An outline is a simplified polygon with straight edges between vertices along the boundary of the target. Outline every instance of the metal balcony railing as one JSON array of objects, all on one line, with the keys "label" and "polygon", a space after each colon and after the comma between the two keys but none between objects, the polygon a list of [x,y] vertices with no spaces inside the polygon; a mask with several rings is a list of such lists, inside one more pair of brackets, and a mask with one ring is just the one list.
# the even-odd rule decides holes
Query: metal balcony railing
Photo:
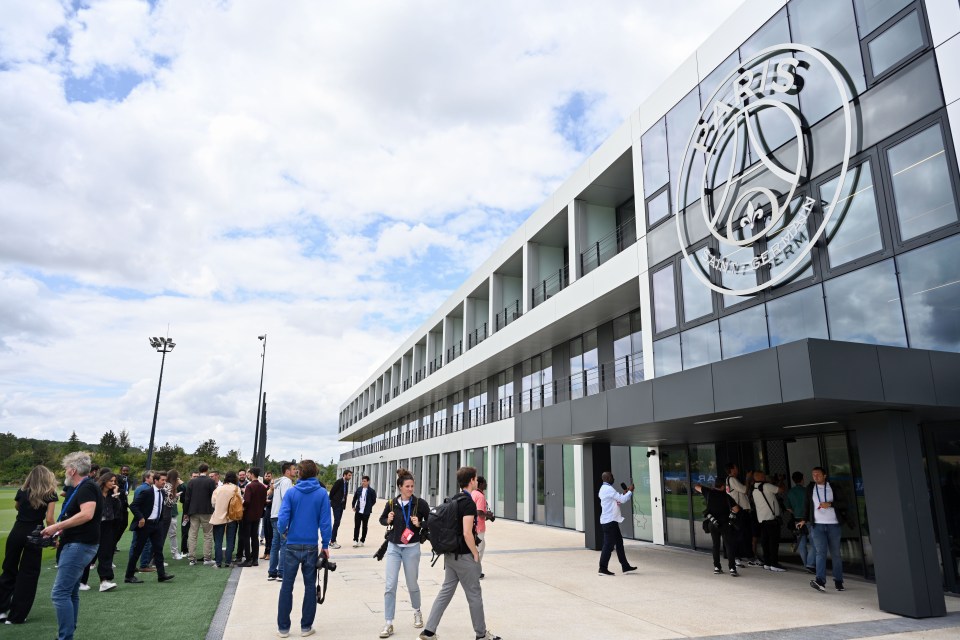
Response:
[{"label": "metal balcony railing", "polygon": [[580,272],[585,275],[636,242],[636,233],[635,218],[625,221],[610,233],[587,247],[580,253]]},{"label": "metal balcony railing", "polygon": [[521,302],[518,298],[514,303],[505,307],[503,311],[496,314],[495,319],[495,327],[494,331],[498,331],[517,319],[522,315],[522,309]]},{"label": "metal balcony railing", "polygon": [[569,285],[569,265],[564,264],[558,271],[547,278],[531,289],[531,307],[534,308],[548,299],[561,291]]}]

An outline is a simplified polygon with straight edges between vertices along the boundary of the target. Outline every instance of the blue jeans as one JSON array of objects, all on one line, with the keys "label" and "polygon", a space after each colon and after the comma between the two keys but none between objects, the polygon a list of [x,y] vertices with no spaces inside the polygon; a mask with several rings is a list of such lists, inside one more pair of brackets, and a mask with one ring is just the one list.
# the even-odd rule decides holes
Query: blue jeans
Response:
[{"label": "blue jeans", "polygon": [[[230,552],[233,548],[237,527],[235,522],[217,525],[213,525],[214,556],[214,560],[217,566],[224,566],[230,564]],[[226,532],[228,555],[226,562],[224,562],[223,540]]]},{"label": "blue jeans", "polygon": [[51,599],[56,613],[58,624],[58,640],[73,640],[79,611],[79,592],[80,580],[84,570],[91,562],[96,555],[99,545],[95,544],[69,543],[62,547],[57,574],[51,593]]},{"label": "blue jeans", "polygon": [[797,550],[802,563],[806,567],[812,568],[815,566],[816,550],[811,535],[805,533],[800,535],[798,539]]},{"label": "blue jeans", "polygon": [[272,529],[272,535],[271,550],[268,568],[268,576],[282,577],[283,573],[283,567],[281,561],[286,546],[285,539],[280,533],[277,526],[278,518],[270,518]]},{"label": "blue jeans", "polygon": [[421,555],[419,544],[408,547],[402,547],[390,542],[385,555],[386,586],[385,593],[385,620],[391,623],[394,619],[396,606],[396,595],[400,569],[402,564],[407,587],[413,609],[418,611],[421,606],[421,596],[418,583],[419,564]]},{"label": "blue jeans", "polygon": [[825,584],[827,551],[831,554],[833,579],[837,582],[843,582],[841,551],[841,526],[837,524],[818,524],[813,526],[813,539],[816,550],[816,579],[821,584]]},{"label": "blue jeans", "polygon": [[318,545],[312,545],[286,544],[283,556],[283,578],[278,600],[278,630],[282,632],[289,632],[291,624],[290,615],[293,603],[293,587],[298,571],[302,572],[305,591],[303,599],[301,619],[301,631],[305,631],[311,628],[315,619],[317,603],[316,576],[316,567],[318,556]]}]

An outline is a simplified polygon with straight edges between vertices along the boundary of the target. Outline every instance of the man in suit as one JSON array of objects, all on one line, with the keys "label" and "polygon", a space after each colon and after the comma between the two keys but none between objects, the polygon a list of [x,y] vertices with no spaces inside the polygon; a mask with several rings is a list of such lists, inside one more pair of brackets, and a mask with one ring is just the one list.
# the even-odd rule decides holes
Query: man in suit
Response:
[{"label": "man in suit", "polygon": [[238,566],[246,567],[258,566],[259,548],[259,524],[266,505],[267,488],[259,481],[260,469],[254,466],[247,473],[248,481],[243,493],[243,516],[240,526],[240,544],[246,560]]},{"label": "man in suit", "polygon": [[173,579],[174,575],[165,573],[163,557],[163,537],[165,533],[160,525],[163,501],[163,487],[166,481],[166,473],[154,473],[152,485],[135,493],[134,501],[129,505],[134,517],[130,529],[136,533],[134,545],[132,549],[125,575],[125,583],[140,584],[144,582],[135,576],[138,560],[148,541],[152,544],[152,554],[159,582],[166,582]]},{"label": "man in suit", "polygon": [[353,538],[354,542],[353,546],[354,548],[363,546],[367,534],[369,518],[377,499],[375,490],[369,486],[370,477],[365,475],[362,478],[360,487],[358,487],[352,501],[352,506],[355,513],[355,522]]},{"label": "man in suit", "polygon": [[337,534],[340,524],[343,512],[346,506],[348,487],[354,473],[350,470],[344,470],[342,477],[334,482],[329,495],[330,501],[333,511],[334,521],[332,529],[332,536],[329,547],[335,549],[339,549],[340,545],[336,542],[337,538]]},{"label": "man in suit", "polygon": [[122,511],[121,518],[122,526],[116,526],[116,536],[114,548],[114,552],[117,552],[117,545],[123,534],[129,524],[129,495],[132,485],[129,475],[130,470],[128,465],[123,465],[120,469],[120,473],[117,477],[117,484]]}]

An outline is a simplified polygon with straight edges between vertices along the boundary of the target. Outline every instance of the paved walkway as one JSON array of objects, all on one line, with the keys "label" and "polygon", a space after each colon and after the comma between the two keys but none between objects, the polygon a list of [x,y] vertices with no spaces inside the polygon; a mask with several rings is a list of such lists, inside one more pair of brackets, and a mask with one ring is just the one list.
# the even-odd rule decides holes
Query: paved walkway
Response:
[{"label": "paved walkway", "polygon": [[[947,597],[948,617],[915,621],[879,611],[875,586],[851,577],[844,592],[819,593],[808,587],[809,576],[800,570],[777,574],[745,566],[739,578],[713,574],[709,555],[636,542],[627,542],[627,556],[640,570],[629,575],[597,576],[598,552],[584,550],[582,533],[500,520],[488,525],[488,546],[484,561],[483,593],[488,628],[508,640],[575,638],[631,639],[727,636],[757,640],[764,638],[828,639],[837,638],[955,639],[960,637],[960,599]],[[318,609],[316,637],[326,639],[376,638],[383,625],[384,565],[371,557],[382,541],[383,529],[372,520],[367,544],[361,549],[352,549],[349,542],[353,524],[345,517],[340,536],[349,543],[333,554],[339,569],[330,575],[329,597]],[[222,637],[226,640],[256,640],[276,637],[276,607],[279,583],[266,581],[266,562],[256,568],[242,568]],[[443,640],[474,638],[465,599],[459,590],[437,630]],[[431,569],[428,542],[419,570],[425,620],[443,579],[442,559]],[[409,602],[401,575],[394,638],[416,639]],[[303,586],[295,588],[292,637],[299,637],[298,619]]]}]

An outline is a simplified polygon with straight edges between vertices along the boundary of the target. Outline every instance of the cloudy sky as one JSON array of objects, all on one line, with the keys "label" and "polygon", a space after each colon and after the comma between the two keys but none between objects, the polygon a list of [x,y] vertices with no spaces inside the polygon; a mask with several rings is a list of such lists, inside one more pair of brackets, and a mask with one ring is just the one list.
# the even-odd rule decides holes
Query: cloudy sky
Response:
[{"label": "cloudy sky", "polygon": [[251,455],[260,370],[260,333],[269,334],[264,388],[268,397],[271,457],[332,457],[347,447],[336,442],[338,406],[441,303],[738,4],[739,0],[458,2],[325,2],[318,0],[4,0],[0,5],[0,432],[65,440],[73,429],[85,441],[97,442],[105,430],[129,429],[135,444],[147,444],[161,359],[146,338],[168,332],[178,345],[166,362],[156,438],[192,449],[204,438]]}]

